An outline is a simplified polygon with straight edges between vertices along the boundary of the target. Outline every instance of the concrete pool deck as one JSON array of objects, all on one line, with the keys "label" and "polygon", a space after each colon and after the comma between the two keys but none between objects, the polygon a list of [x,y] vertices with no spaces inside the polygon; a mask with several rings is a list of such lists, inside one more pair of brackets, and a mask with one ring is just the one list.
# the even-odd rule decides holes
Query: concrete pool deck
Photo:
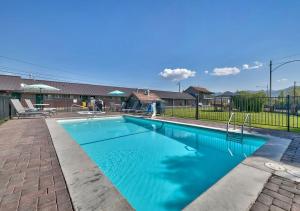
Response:
[{"label": "concrete pool deck", "polygon": [[[78,150],[78,147],[65,141],[58,143],[60,149],[58,151],[54,138],[50,138],[49,132],[43,119],[23,119],[9,121],[0,126],[0,134],[6,134],[4,137],[0,135],[0,158],[6,158],[0,160],[0,210],[21,210],[22,206],[28,207],[32,207],[32,210],[46,210],[47,206],[55,210],[68,210],[63,208],[65,206],[72,211],[72,202],[75,210],[107,210],[105,207],[111,210],[132,210],[130,206],[116,190],[99,170],[92,164],[83,168],[75,164],[80,164],[82,160],[89,160],[86,155],[80,152],[73,154],[72,159],[68,156],[65,156],[67,152],[72,154],[72,150]],[[282,158],[278,155],[273,157],[263,158],[258,154],[246,160],[188,206],[185,208],[188,210],[204,210],[205,206],[215,210],[223,210],[227,208],[233,210],[249,210],[254,203],[253,210],[258,210],[261,208],[266,208],[269,202],[268,209],[276,209],[287,204],[281,203],[280,199],[279,192],[287,194],[283,189],[287,179],[297,186],[296,178],[282,172],[275,172],[268,169],[263,165],[270,158],[278,162],[285,162],[288,168],[300,165],[300,134],[288,133],[281,131],[275,131],[259,129],[255,129],[253,132],[266,135],[274,135],[277,137],[293,140],[288,149]],[[11,179],[15,171],[19,172],[18,164],[19,160],[16,161],[16,153],[28,153],[29,148],[34,147],[33,140],[38,143],[41,149],[45,148],[49,150],[53,160],[57,159],[57,163],[50,170],[53,179],[48,188],[50,194],[52,186],[60,184],[66,194],[63,198],[59,197],[59,193],[55,190],[52,196],[44,197],[49,192],[43,193],[43,189],[44,185],[38,185],[36,194],[26,195],[22,195],[22,191],[25,192],[30,191],[29,183],[26,183],[26,177],[21,177],[21,181],[16,179],[15,186],[11,186],[10,181],[15,181],[15,179]],[[31,163],[24,171],[23,175],[35,175],[42,184],[44,179],[42,174],[36,174],[37,171],[32,166],[38,165],[40,172],[51,167],[43,167],[44,164],[37,164]],[[179,119],[165,118],[165,120],[222,128],[224,124],[211,123],[199,121],[195,122],[189,122],[185,119]],[[269,191],[271,180],[273,177],[282,179],[277,191],[279,195]],[[284,208],[295,209],[298,207],[297,203],[297,191],[292,195],[295,199],[290,199],[291,205]],[[288,142],[283,147],[279,147],[281,156],[288,146]],[[242,190],[248,190],[240,195],[233,189],[237,187]],[[61,178],[65,179],[67,183],[55,182],[55,177]],[[44,157],[41,155],[34,158],[44,163]],[[219,193],[218,187],[224,191],[218,199],[216,193]],[[75,191],[79,187],[85,187],[85,192]],[[24,188],[19,193],[17,187],[21,186],[25,184]],[[78,118],[78,115],[72,115],[68,114],[68,118]],[[25,148],[18,146],[25,143],[29,144]],[[70,166],[70,172],[66,171],[64,166]],[[240,182],[235,185],[228,185],[238,180]],[[117,202],[115,206],[111,206],[110,202]],[[57,117],[65,118],[64,114],[60,114]],[[249,175],[255,177],[249,181]],[[48,149],[48,145],[52,147],[52,151]],[[276,148],[276,144],[271,144],[271,146]],[[47,118],[50,122],[55,119]],[[54,128],[49,127],[49,130],[56,130]],[[99,181],[106,185],[99,185]],[[266,193],[273,195],[266,197]],[[213,207],[207,206],[209,204],[215,206]],[[259,153],[266,153],[263,150]],[[82,182],[83,178],[87,183]],[[34,130],[35,126],[39,130]],[[95,189],[98,194],[94,194]],[[225,199],[235,199],[230,201]],[[80,204],[80,200],[85,204]],[[45,203],[43,208],[42,202]],[[55,151],[53,147],[54,142]]]}]

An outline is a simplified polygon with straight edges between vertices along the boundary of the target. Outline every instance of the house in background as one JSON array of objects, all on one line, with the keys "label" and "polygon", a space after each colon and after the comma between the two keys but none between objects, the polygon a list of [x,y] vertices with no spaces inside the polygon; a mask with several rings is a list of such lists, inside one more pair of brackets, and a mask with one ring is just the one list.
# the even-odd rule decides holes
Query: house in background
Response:
[{"label": "house in background", "polygon": [[214,94],[214,93],[210,91],[205,88],[201,87],[191,86],[185,90],[184,93],[187,93],[191,95],[195,98],[199,97],[199,103],[201,103],[203,105],[211,105],[213,98],[212,94]]},{"label": "house in background", "polygon": [[231,101],[232,97],[235,96],[235,93],[228,91],[224,91],[226,92],[216,95],[213,101],[214,110],[218,110],[223,111],[227,109],[229,109],[229,108]]},{"label": "house in background", "polygon": [[225,91],[224,93],[217,95],[217,97],[230,98],[234,96],[236,94],[234,93],[229,91]]},{"label": "house in background", "polygon": [[128,98],[125,109],[133,109],[145,111],[148,107],[149,105],[155,102],[158,113],[161,113],[161,111],[163,108],[162,104],[163,102],[163,101],[158,95],[154,93],[149,90],[143,91],[139,90],[137,91],[132,93]]},{"label": "house in background", "polygon": [[[45,103],[52,107],[58,108],[69,107],[75,103],[80,105],[91,97],[102,99],[107,106],[114,104],[120,104],[127,101],[130,95],[138,90],[142,93],[148,89],[142,89],[122,87],[97,85],[78,83],[60,82],[56,81],[40,80],[29,79],[18,76],[0,75],[0,94],[8,95],[20,99],[23,104],[24,99],[30,99],[34,103]],[[154,93],[156,95],[168,106],[174,105],[179,106],[191,105],[195,102],[195,98],[186,93],[157,90],[150,90],[150,93]],[[22,83],[27,85],[36,84],[43,84],[58,88],[58,91],[35,91],[23,90],[21,86]],[[124,93],[116,96],[109,93],[117,90]]]}]

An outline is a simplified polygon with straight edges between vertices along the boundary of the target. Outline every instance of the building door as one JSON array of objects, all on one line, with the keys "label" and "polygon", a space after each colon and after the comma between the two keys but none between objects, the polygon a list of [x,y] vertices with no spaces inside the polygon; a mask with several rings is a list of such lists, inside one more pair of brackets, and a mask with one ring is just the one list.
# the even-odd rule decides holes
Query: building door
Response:
[{"label": "building door", "polygon": [[43,94],[36,94],[36,104],[43,104]]},{"label": "building door", "polygon": [[21,93],[13,93],[15,92],[11,93],[11,96],[12,98],[21,100]]}]

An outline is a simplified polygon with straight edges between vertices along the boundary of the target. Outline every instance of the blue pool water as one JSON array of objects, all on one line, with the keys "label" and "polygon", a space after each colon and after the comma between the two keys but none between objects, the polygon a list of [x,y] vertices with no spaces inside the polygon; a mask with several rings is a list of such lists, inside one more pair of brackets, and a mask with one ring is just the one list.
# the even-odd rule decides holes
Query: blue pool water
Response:
[{"label": "blue pool water", "polygon": [[131,205],[137,210],[147,210],[151,211],[170,210],[180,210],[215,183],[244,159],[255,151],[266,142],[263,138],[252,136],[245,136],[243,140],[243,144],[226,140],[226,133],[220,131],[179,125],[130,117],[118,117],[97,120],[71,121],[62,121],[60,123],[65,129],[99,167]]}]

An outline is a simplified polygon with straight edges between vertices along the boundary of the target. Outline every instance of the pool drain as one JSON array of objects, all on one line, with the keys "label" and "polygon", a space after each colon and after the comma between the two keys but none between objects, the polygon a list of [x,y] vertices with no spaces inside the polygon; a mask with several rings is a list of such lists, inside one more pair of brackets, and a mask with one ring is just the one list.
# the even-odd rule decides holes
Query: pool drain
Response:
[{"label": "pool drain", "polygon": [[287,170],[287,172],[288,173],[296,177],[300,178],[300,171],[295,169],[291,169]]},{"label": "pool drain", "polygon": [[264,166],[266,166],[271,169],[277,171],[284,171],[285,169],[283,166],[275,163],[268,162],[264,164],[266,165]]}]

